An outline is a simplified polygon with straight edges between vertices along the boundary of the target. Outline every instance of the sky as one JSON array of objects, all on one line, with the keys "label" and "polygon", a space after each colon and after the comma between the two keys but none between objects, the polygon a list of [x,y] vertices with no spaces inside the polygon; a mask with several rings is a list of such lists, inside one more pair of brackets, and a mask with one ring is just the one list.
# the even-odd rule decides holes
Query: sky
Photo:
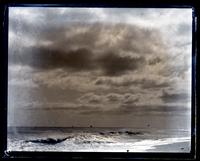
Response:
[{"label": "sky", "polygon": [[163,128],[190,128],[191,96],[191,66],[192,32],[192,9],[148,8],[87,8],[9,7],[9,56],[8,79],[8,126],[35,126],[66,127],[76,126],[81,127],[87,127],[91,125],[98,127],[146,127],[149,123],[152,127]]}]

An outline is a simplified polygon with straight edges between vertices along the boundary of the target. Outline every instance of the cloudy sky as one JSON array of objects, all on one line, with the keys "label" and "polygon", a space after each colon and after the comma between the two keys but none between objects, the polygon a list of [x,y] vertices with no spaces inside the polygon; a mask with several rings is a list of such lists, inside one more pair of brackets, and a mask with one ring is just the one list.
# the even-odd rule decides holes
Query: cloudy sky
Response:
[{"label": "cloudy sky", "polygon": [[14,7],[9,7],[9,66],[8,99],[9,111],[8,124],[11,126],[90,126],[90,125],[103,127],[107,126],[138,127],[145,127],[148,123],[153,127],[186,128],[190,128],[191,92],[191,54],[192,32],[192,9],[165,9],[121,8],[42,8],[36,7],[32,8]]}]

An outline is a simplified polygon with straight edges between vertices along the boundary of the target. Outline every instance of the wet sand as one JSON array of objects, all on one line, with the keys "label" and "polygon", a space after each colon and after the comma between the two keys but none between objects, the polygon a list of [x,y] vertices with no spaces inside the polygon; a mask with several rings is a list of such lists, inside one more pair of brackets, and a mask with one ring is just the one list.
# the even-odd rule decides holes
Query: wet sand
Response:
[{"label": "wet sand", "polygon": [[182,153],[180,152],[189,153],[190,151],[190,142],[177,142],[179,143],[175,143],[164,145],[157,145],[153,147],[154,148],[148,150],[148,152],[156,152],[154,151],[159,152],[175,152],[175,153],[179,152]]}]

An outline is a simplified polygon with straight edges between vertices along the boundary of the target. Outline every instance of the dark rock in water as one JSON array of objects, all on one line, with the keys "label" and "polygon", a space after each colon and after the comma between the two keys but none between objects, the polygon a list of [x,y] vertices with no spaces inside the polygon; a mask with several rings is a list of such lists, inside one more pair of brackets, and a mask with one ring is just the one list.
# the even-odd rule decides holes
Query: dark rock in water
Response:
[{"label": "dark rock in water", "polygon": [[69,137],[61,139],[57,139],[51,138],[43,139],[29,140],[25,142],[39,143],[50,144],[55,144],[65,141],[67,139],[69,139]]},{"label": "dark rock in water", "polygon": [[98,133],[101,135],[105,135],[106,134],[102,132]]},{"label": "dark rock in water", "polygon": [[99,141],[95,140],[91,141],[90,140],[86,140],[79,143],[89,144],[93,144],[97,143],[95,144],[108,143],[114,143],[110,141]]},{"label": "dark rock in water", "polygon": [[[109,132],[109,134],[128,134],[128,135],[141,135],[142,134],[142,132],[133,132],[133,131],[118,131],[119,132],[111,131]],[[101,135],[103,135],[103,133],[102,132],[100,132]],[[105,133],[104,134],[105,134]]]},{"label": "dark rock in water", "polygon": [[111,134],[115,134],[115,132],[111,131],[112,132],[108,132]]},{"label": "dark rock in water", "polygon": [[142,135],[144,133],[140,132],[135,132],[135,135]]},{"label": "dark rock in water", "polygon": [[129,131],[125,131],[126,134],[131,135],[141,135],[143,133],[141,132],[135,132]]},{"label": "dark rock in water", "polygon": [[125,131],[125,133],[130,135],[135,133],[132,133],[134,132],[129,131]]},{"label": "dark rock in water", "polygon": [[123,132],[122,131],[118,131],[118,134],[123,134]]}]

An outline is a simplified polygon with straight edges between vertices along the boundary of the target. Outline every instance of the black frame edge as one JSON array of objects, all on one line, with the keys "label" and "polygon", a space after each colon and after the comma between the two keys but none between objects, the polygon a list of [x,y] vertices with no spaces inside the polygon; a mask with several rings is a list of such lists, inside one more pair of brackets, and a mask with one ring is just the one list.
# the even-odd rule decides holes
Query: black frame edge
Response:
[{"label": "black frame edge", "polygon": [[[193,18],[192,51],[192,114],[192,126],[191,143],[196,146],[191,146],[191,153],[142,153],[143,157],[141,159],[141,153],[92,153],[93,152],[85,153],[77,153],[79,152],[66,153],[54,152],[56,153],[48,152],[9,152],[11,153],[5,152],[7,141],[7,92],[8,70],[7,72],[8,63],[8,6],[28,6],[35,5],[41,6],[42,2],[43,3],[49,2],[45,0],[40,1],[38,0],[34,1],[30,0],[28,4],[26,0],[17,0],[17,2],[13,0],[9,0],[8,3],[0,3],[0,37],[1,42],[0,45],[1,51],[3,51],[0,55],[0,124],[1,122],[0,130],[1,134],[0,141],[0,158],[8,159],[9,158],[32,158],[39,159],[46,158],[73,159],[78,159],[99,158],[103,159],[112,158],[113,154],[116,156],[115,159],[122,159],[153,160],[158,158],[154,156],[157,156],[164,160],[170,159],[183,160],[181,159],[193,160],[198,158],[197,154],[198,148],[196,145],[198,143],[198,139],[196,139],[198,132],[197,126],[198,122],[198,117],[193,117],[198,115],[198,105],[197,98],[198,94],[196,90],[198,86],[197,83],[198,72],[196,70],[198,66],[197,61],[198,63],[197,47],[198,45],[197,36],[199,24],[197,24],[197,19],[199,19],[199,12],[197,9],[197,5],[194,1],[184,0],[182,2],[178,2],[175,0],[174,4],[170,5],[168,0],[164,0],[166,3],[158,3],[158,6],[161,8],[166,6],[171,7],[169,6],[176,7],[186,2],[182,7],[193,7]],[[121,7],[140,7],[143,5],[137,1],[134,6],[134,2],[129,4],[128,2],[122,3],[117,3],[118,5],[111,3],[105,3],[104,2],[102,6],[101,3],[97,3],[97,4],[86,1],[88,3],[81,3],[80,7],[83,6],[88,6],[95,7],[93,6],[102,7],[114,7],[112,6]],[[60,6],[55,4],[56,2],[61,4],[63,6],[77,6],[77,0],[73,2],[69,0],[62,3],[58,0],[59,1],[50,1],[47,6]],[[155,7],[156,1],[153,0],[154,3],[143,7]]]},{"label": "black frame edge", "polygon": [[0,4],[0,18],[1,22],[0,27],[0,36],[1,34],[0,41],[0,47],[2,52],[0,55],[0,112],[1,124],[0,128],[1,133],[0,142],[0,156],[4,158],[5,150],[7,147],[7,78],[8,74],[7,70],[8,64],[8,35],[8,5],[2,4]]}]

